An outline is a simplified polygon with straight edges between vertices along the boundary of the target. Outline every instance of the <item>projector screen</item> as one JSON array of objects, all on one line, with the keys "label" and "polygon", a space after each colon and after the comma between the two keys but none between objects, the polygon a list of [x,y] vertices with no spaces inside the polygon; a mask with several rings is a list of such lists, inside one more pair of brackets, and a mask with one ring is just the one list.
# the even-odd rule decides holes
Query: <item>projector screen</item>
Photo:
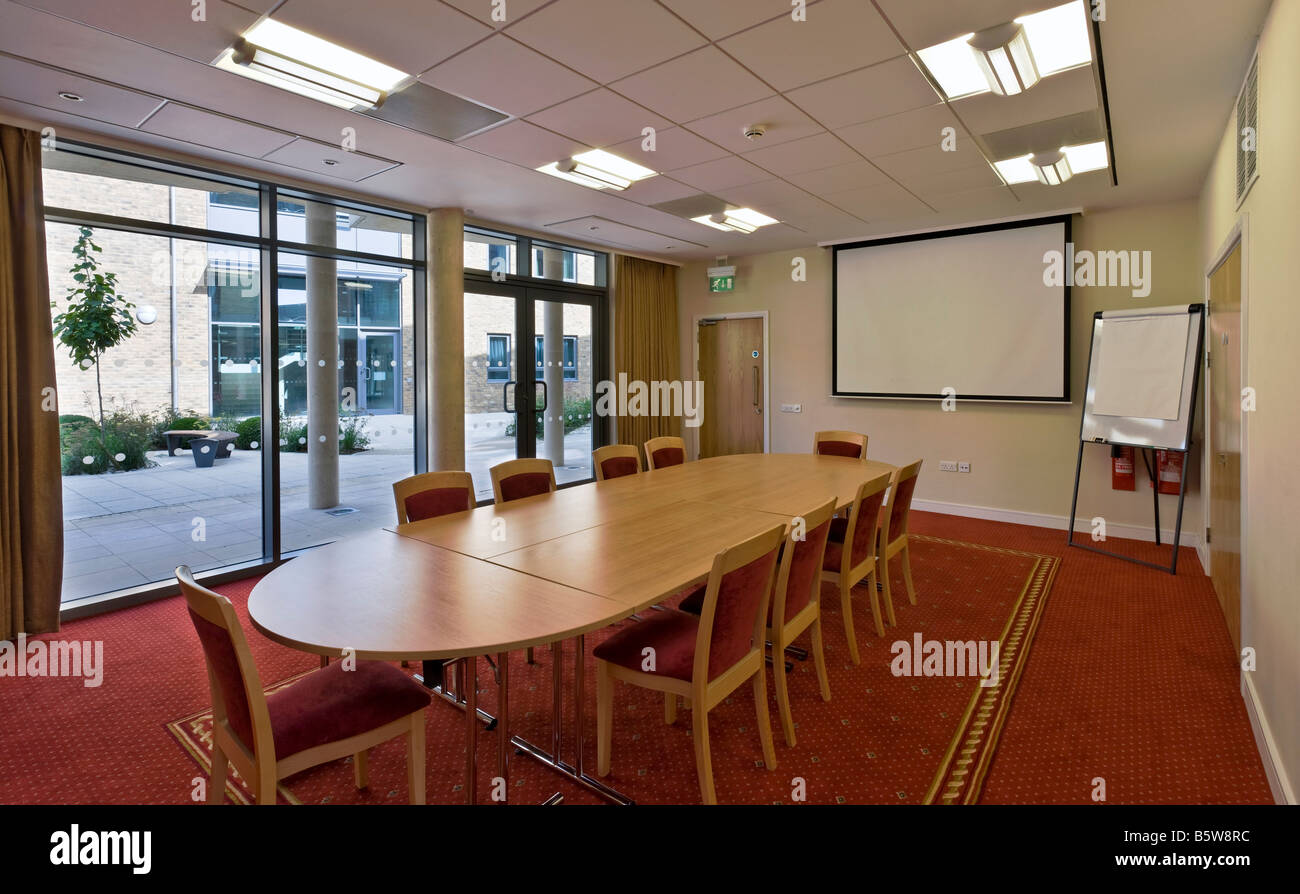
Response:
[{"label": "projector screen", "polygon": [[[942,398],[954,392],[958,400],[1069,402],[1069,274],[1072,268],[1069,215],[1006,224],[835,246],[833,302],[833,396],[873,398]],[[1056,278],[1046,277],[1048,252],[1060,252]]]}]

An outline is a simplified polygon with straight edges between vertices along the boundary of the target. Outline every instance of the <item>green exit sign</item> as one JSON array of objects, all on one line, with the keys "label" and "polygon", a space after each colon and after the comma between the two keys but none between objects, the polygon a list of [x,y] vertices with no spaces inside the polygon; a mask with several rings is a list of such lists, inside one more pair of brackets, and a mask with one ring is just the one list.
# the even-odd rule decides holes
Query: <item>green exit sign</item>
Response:
[{"label": "green exit sign", "polygon": [[710,292],[718,293],[719,292],[731,292],[734,288],[734,276],[718,276],[714,277],[710,277]]}]

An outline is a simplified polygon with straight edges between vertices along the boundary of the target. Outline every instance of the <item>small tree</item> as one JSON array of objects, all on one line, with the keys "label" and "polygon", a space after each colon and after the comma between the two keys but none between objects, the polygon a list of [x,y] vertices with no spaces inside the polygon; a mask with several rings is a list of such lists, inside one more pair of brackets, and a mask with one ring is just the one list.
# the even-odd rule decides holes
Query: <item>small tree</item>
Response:
[{"label": "small tree", "polygon": [[124,342],[136,331],[136,322],[131,312],[135,305],[118,294],[116,273],[99,271],[100,262],[96,257],[103,249],[92,241],[93,229],[81,226],[79,238],[73,249],[76,262],[70,270],[76,286],[68,290],[68,309],[53,318],[53,332],[59,342],[68,348],[70,358],[81,369],[95,368],[101,442],[106,463],[112,461],[108,449],[99,362],[104,352]]}]

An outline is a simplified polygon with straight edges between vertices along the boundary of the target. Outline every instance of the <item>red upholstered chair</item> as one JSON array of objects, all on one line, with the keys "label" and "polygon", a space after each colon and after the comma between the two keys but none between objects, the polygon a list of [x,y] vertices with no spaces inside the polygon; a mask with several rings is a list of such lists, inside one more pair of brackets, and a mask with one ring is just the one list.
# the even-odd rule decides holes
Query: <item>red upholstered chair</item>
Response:
[{"label": "red upholstered chair", "polygon": [[880,575],[891,625],[894,621],[888,563],[895,555],[902,554],[902,567],[909,604],[916,605],[916,596],[911,571],[908,526],[913,495],[923,460],[919,460],[911,464],[898,468],[893,474],[888,502],[883,511],[879,527],[876,552]]},{"label": "red upholstered chair", "polygon": [[722,551],[714,559],[700,617],[676,610],[661,611],[615,634],[595,648],[598,676],[598,738],[597,773],[602,776],[609,774],[612,733],[614,682],[618,680],[665,693],[665,721],[675,722],[678,695],[690,699],[693,709],[693,736],[702,801],[716,804],[708,729],[708,712],[747,680],[752,680],[759,733],[766,766],[771,770],[776,768],[765,685],[764,636],[769,600],[778,552],[784,537],[784,524],[779,524],[752,538]]},{"label": "red upholstered chair", "polygon": [[394,483],[393,488],[399,525],[448,514],[470,510],[475,506],[472,478],[468,472],[456,471],[440,471],[415,475]]},{"label": "red upholstered chair", "polygon": [[813,450],[814,454],[844,456],[866,460],[868,436],[856,432],[831,430],[815,432]]},{"label": "red upholstered chair", "polygon": [[633,445],[616,444],[602,447],[593,452],[593,464],[597,482],[625,476],[638,474],[642,471],[640,459],[640,450]]},{"label": "red upholstered chair", "polygon": [[686,461],[685,444],[683,438],[671,436],[653,438],[645,442],[644,446],[649,470],[682,464]]},{"label": "red upholstered chair", "polygon": [[425,804],[425,710],[432,698],[425,688],[390,663],[361,661],[351,670],[336,662],[267,697],[231,601],[199,585],[186,565],[176,568],[176,576],[205,655],[213,709],[213,751],[207,803],[220,804],[224,798],[228,765],[232,763],[254,792],[258,804],[275,804],[279,780],[312,767],[353,754],[356,787],[367,787],[368,749],[401,735],[407,738],[407,777],[411,804]]},{"label": "red upholstered chair", "polygon": [[552,462],[548,459],[525,458],[506,461],[495,466],[490,469],[495,502],[501,504],[524,498],[556,491],[556,484]]},{"label": "red upholstered chair", "polygon": [[832,520],[823,565],[825,579],[838,585],[841,596],[841,611],[851,658],[854,664],[861,664],[854,627],[851,596],[852,588],[865,579],[870,595],[872,612],[877,634],[883,636],[884,631],[874,582],[877,567],[876,556],[876,533],[880,511],[890,480],[890,474],[885,473],[865,482],[858,488],[847,519],[837,518]]}]

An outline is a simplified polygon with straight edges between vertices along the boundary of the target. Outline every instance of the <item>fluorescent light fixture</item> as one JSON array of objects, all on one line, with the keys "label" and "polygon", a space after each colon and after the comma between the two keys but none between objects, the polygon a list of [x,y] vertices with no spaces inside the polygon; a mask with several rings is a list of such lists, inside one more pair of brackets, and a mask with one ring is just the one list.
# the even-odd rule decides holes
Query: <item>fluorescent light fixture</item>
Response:
[{"label": "fluorescent light fixture", "polygon": [[[1074,174],[1100,170],[1108,167],[1108,154],[1105,142],[1100,141],[1092,143],[1061,147],[1059,153],[1064,157],[1057,164],[1057,183],[1062,182]],[[1010,185],[1036,181],[1054,185],[1047,174],[1040,174],[1041,169],[1037,164],[1048,156],[1058,153],[1044,153],[1036,155],[1030,154],[996,162],[995,167],[1005,182]],[[1064,164],[1068,174],[1060,176],[1059,164]]]},{"label": "fluorescent light fixture", "polygon": [[236,45],[217,60],[216,66],[310,98],[346,109],[367,109],[381,106],[390,91],[409,76],[405,73],[362,55],[271,19],[266,19],[247,32]]},{"label": "fluorescent light fixture", "polygon": [[1057,150],[1045,153],[1036,153],[1030,156],[1029,162],[1035,168],[1037,179],[1042,183],[1050,186],[1059,185],[1070,179],[1073,175],[1064,152]]},{"label": "fluorescent light fixture", "polygon": [[760,227],[778,223],[775,219],[749,208],[736,208],[712,214],[692,218],[693,221],[726,232],[738,232],[748,234],[755,231]]},{"label": "fluorescent light fixture", "polygon": [[626,190],[632,183],[657,175],[655,171],[602,150],[595,149],[540,167],[536,170],[596,189]]},{"label": "fluorescent light fixture", "polygon": [[[1014,22],[974,34],[968,34],[916,52],[917,56],[937,82],[947,99],[951,100],[988,92],[998,92],[994,83],[1020,88],[1016,92],[1029,88],[1027,62],[1032,62],[1035,82],[1042,77],[1089,63],[1092,59],[1085,0],[1073,0],[1069,3],[1017,18]],[[1006,39],[999,43],[991,40],[1000,28],[1006,31]]]},{"label": "fluorescent light fixture", "polygon": [[991,91],[1000,95],[1015,95],[1034,86],[1040,77],[1022,25],[1015,23],[1008,23],[976,33],[968,42],[976,61]]}]

